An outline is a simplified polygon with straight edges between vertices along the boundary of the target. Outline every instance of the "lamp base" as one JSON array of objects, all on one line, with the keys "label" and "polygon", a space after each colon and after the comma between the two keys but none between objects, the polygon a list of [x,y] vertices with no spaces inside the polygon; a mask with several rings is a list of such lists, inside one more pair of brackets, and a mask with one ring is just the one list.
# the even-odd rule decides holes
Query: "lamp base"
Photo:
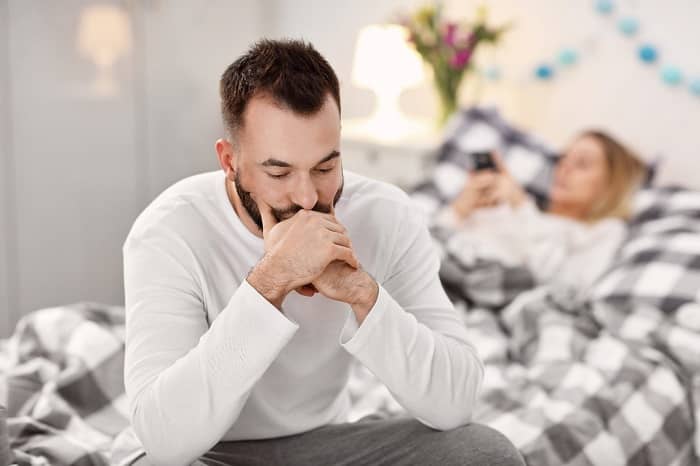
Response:
[{"label": "lamp base", "polygon": [[375,110],[369,118],[355,120],[350,124],[343,124],[343,133],[347,136],[357,135],[363,138],[385,143],[402,142],[412,140],[422,140],[434,133],[436,128],[428,120],[404,116],[399,107],[400,88],[392,87],[375,90],[377,101]]}]

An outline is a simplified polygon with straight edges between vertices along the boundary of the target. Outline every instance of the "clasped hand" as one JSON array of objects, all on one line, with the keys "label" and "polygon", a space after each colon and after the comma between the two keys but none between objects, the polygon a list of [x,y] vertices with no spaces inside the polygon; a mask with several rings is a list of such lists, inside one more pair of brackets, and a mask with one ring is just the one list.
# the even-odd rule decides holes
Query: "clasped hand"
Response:
[{"label": "clasped hand", "polygon": [[294,290],[305,296],[311,296],[318,292],[330,299],[347,303],[353,306],[372,305],[376,297],[376,283],[361,267],[359,260],[352,248],[352,243],[347,233],[347,229],[338,221],[333,210],[329,213],[301,210],[288,219],[278,222],[272,212],[272,208],[263,201],[257,200],[262,219],[264,244],[267,260],[273,264],[269,269],[274,276],[274,280],[284,289],[285,294]]}]

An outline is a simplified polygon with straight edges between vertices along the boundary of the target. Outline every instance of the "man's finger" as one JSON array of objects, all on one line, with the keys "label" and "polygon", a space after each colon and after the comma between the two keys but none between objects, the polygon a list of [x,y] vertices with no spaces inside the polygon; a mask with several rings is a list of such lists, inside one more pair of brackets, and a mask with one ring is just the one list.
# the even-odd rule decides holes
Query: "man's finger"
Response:
[{"label": "man's finger", "polygon": [[323,226],[329,230],[334,232],[346,234],[347,230],[343,225],[337,222],[334,222],[329,219],[325,219],[322,223]]},{"label": "man's finger", "polygon": [[254,196],[253,198],[258,206],[259,211],[261,216],[263,227],[263,235],[278,223],[272,211],[272,207],[270,206],[264,201],[257,196]]},{"label": "man's finger", "polygon": [[350,238],[346,235],[341,233],[335,232],[328,232],[329,236],[331,240],[334,244],[346,247],[351,248],[351,243]]},{"label": "man's finger", "polygon": [[334,259],[343,261],[352,267],[358,269],[360,266],[359,260],[351,249],[347,247],[336,245],[334,245]]}]

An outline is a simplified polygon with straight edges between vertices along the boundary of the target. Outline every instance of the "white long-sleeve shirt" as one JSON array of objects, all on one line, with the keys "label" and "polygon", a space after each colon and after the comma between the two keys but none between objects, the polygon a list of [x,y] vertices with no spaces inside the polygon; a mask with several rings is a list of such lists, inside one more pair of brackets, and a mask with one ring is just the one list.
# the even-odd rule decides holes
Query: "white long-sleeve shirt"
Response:
[{"label": "white long-sleeve shirt", "polygon": [[438,225],[458,231],[450,238],[446,249],[458,254],[466,264],[479,259],[491,259],[510,266],[525,266],[531,271],[539,284],[561,284],[585,293],[611,264],[626,235],[627,229],[624,221],[617,218],[606,218],[590,224],[540,211],[530,199],[514,209],[506,204],[490,208],[479,209],[461,221],[450,207],[443,208],[436,216],[434,222]]},{"label": "white long-sleeve shirt", "polygon": [[245,229],[226,196],[224,172],[211,172],[187,178],[164,191],[137,219],[123,246],[126,302],[126,337],[125,382],[134,432],[154,465],[188,464],[220,441],[272,438],[304,432],[327,424],[347,422],[349,399],[346,388],[351,361],[355,358],[382,380],[405,409],[423,423],[437,429],[450,429],[469,422],[483,375],[483,367],[461,321],[438,280],[439,261],[421,215],[415,213],[408,196],[391,186],[345,171],[345,189],[335,209],[339,221],[346,226],[359,260],[380,286],[377,301],[359,328],[349,305],[317,295],[309,299],[294,292],[287,296],[280,312],[244,279],[264,253],[263,240]]}]

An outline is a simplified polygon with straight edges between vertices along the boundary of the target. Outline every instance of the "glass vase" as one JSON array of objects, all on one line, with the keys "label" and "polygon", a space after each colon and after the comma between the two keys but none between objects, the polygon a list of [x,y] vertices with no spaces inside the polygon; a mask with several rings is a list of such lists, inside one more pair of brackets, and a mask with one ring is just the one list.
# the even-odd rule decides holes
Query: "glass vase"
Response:
[{"label": "glass vase", "polygon": [[438,98],[438,103],[437,124],[438,128],[442,128],[448,120],[458,109],[458,91],[463,77],[463,73],[452,73],[446,70],[440,70],[441,72],[435,73],[434,87]]}]

